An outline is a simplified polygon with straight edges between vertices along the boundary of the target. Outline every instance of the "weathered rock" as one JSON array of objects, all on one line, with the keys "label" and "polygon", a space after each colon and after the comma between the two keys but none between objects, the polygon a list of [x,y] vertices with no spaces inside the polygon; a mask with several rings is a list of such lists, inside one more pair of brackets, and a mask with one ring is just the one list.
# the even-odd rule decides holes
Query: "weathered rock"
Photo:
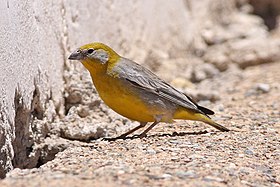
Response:
[{"label": "weathered rock", "polygon": [[260,83],[256,85],[256,89],[259,91],[260,91],[264,93],[268,93],[270,91],[270,87],[269,84]]},{"label": "weathered rock", "polygon": [[219,73],[219,71],[214,65],[205,63],[194,67],[194,69],[192,73],[191,81],[194,82],[199,82],[208,78],[211,78]]},{"label": "weathered rock", "polygon": [[275,60],[279,59],[280,55],[279,56],[280,44],[280,40],[276,40],[267,38],[267,42],[263,42],[263,38],[256,38],[258,39],[239,40],[241,41],[232,42],[229,47],[229,48],[231,52],[229,56],[229,58],[233,63],[237,63],[241,68],[246,68],[246,67],[275,61]]}]

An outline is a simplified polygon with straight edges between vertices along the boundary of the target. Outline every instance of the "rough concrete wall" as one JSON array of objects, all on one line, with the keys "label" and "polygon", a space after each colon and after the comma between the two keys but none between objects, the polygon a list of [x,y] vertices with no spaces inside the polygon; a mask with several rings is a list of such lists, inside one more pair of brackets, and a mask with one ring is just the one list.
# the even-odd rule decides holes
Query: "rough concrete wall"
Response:
[{"label": "rough concrete wall", "polygon": [[65,56],[62,46],[63,17],[61,15],[61,2],[48,3],[44,1],[9,1],[1,0],[0,7],[0,83],[0,146],[1,150],[0,159],[0,175],[3,176],[5,172],[14,167],[28,167],[29,163],[28,161],[29,157],[34,157],[30,153],[35,139],[32,134],[32,122],[38,118],[43,120],[46,105],[50,105],[49,99],[55,109],[59,110],[62,101],[63,81],[62,76],[63,64]]},{"label": "rough concrete wall", "polygon": [[154,50],[163,49],[169,50],[170,47],[186,49],[186,44],[189,44],[193,35],[192,22],[190,22],[190,15],[185,2],[181,0],[169,1],[162,2],[158,0],[151,1],[147,0],[141,1],[127,1],[122,0],[118,1],[99,1],[95,2],[89,1],[85,1],[82,3],[75,1],[70,2],[65,5],[65,16],[67,21],[68,46],[72,48],[94,41],[98,41],[103,42],[112,47],[120,53],[124,55],[132,57],[139,62],[143,61],[148,51],[152,49]]}]

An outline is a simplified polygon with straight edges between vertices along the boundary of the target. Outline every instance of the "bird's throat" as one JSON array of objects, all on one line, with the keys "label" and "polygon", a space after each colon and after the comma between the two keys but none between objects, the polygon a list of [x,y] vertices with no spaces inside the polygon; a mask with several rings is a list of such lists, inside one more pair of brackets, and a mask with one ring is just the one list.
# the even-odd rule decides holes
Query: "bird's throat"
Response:
[{"label": "bird's throat", "polygon": [[96,62],[92,60],[85,60],[81,61],[84,66],[90,73],[90,74],[94,76],[98,74],[105,74],[107,69],[107,64],[102,64],[98,62]]}]

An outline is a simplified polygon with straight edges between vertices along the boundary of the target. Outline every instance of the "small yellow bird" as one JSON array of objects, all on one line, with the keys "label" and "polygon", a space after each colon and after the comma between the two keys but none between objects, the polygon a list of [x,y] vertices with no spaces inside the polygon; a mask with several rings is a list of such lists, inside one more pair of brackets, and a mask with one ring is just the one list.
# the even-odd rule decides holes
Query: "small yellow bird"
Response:
[{"label": "small yellow bird", "polygon": [[90,73],[95,87],[103,101],[112,109],[119,114],[132,120],[139,121],[140,125],[121,135],[113,139],[124,139],[130,134],[139,129],[144,127],[149,122],[153,122],[150,126],[139,135],[140,138],[144,137],[148,131],[160,122],[166,122],[171,123],[175,119],[179,119],[201,121],[206,123],[222,131],[230,131],[227,128],[211,120],[208,115],[213,115],[214,112],[195,103],[190,97],[176,89],[158,77],[152,72],[138,64],[117,54],[116,52],[106,45],[101,43],[93,43],[82,46],[75,51],[69,56],[69,60],[80,60],[81,62]]}]

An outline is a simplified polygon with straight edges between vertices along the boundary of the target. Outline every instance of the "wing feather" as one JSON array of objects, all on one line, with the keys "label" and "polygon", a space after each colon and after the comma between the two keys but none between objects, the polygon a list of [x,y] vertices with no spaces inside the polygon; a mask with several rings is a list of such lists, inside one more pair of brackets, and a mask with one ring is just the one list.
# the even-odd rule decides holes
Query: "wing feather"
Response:
[{"label": "wing feather", "polygon": [[117,72],[119,77],[129,82],[133,85],[145,90],[151,93],[153,93],[182,107],[193,110],[205,114],[213,114],[214,112],[210,110],[200,106],[193,101],[190,97],[183,93],[179,91],[164,81],[162,80],[149,70],[130,60],[122,58],[120,63],[116,64],[111,71]]}]

